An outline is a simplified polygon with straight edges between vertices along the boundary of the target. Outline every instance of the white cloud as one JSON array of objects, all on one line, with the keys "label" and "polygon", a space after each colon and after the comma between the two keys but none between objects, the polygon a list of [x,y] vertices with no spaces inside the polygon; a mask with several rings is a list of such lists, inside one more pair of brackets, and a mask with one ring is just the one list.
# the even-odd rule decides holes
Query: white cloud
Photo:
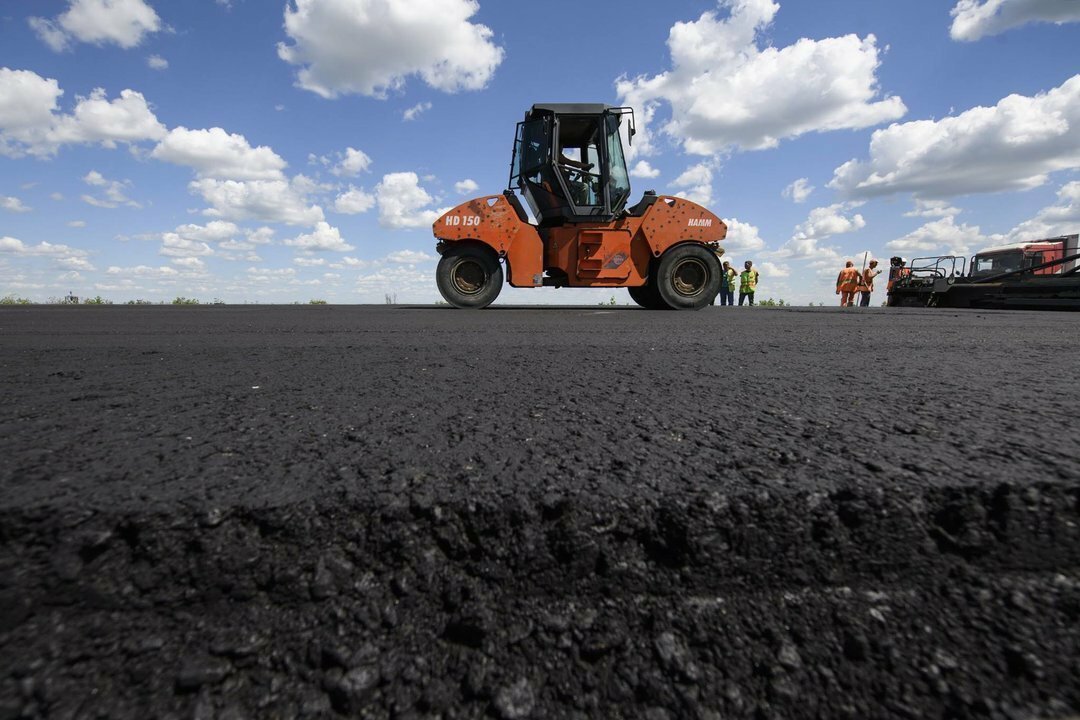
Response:
[{"label": "white cloud", "polygon": [[154,267],[143,265],[130,267],[110,266],[106,269],[106,273],[111,276],[132,277],[148,279],[175,279],[181,275],[181,272],[170,266],[164,266]]},{"label": "white cloud", "polygon": [[212,207],[202,212],[207,216],[230,220],[254,219],[261,222],[311,226],[325,219],[322,209],[316,205],[308,205],[307,200],[309,181],[302,176],[296,176],[291,181],[277,180],[255,180],[241,181],[206,178],[193,181],[188,185],[191,191],[200,194]]},{"label": "white cloud", "polygon": [[838,257],[836,250],[832,248],[821,246],[820,243],[836,235],[849,233],[862,229],[866,224],[864,218],[859,214],[851,214],[852,210],[860,206],[862,202],[848,202],[815,208],[811,210],[806,221],[795,228],[793,235],[781,248],[772,254],[776,257],[797,259],[806,258],[817,258],[831,261]]},{"label": "white cloud", "polygon": [[986,244],[978,226],[970,226],[966,224],[957,225],[954,217],[950,216],[929,222],[905,236],[886,243],[886,247],[891,250],[909,253],[922,252],[934,254],[948,254],[966,256],[972,253],[979,245]]},{"label": "white cloud", "polygon": [[369,302],[382,302],[386,295],[396,296],[400,302],[426,301],[437,293],[434,282],[434,276],[430,271],[406,265],[395,265],[380,268],[368,274],[357,276],[355,283],[359,300]]},{"label": "white cloud", "polygon": [[353,246],[349,245],[342,239],[339,229],[321,221],[316,224],[314,231],[309,234],[302,234],[293,239],[285,240],[284,245],[298,248],[309,252],[322,251],[347,252],[353,250]]},{"label": "white cloud", "polygon": [[630,169],[629,173],[631,177],[650,179],[658,177],[660,173],[659,169],[654,168],[645,160],[640,160]]},{"label": "white cloud", "polygon": [[202,242],[220,242],[234,238],[242,232],[234,223],[222,221],[212,221],[203,226],[195,224],[185,224],[176,228],[175,232],[185,238]]},{"label": "white cloud", "polygon": [[688,168],[671,183],[676,188],[686,188],[674,194],[678,197],[682,197],[704,206],[708,206],[712,200],[712,188],[713,168],[707,163],[699,163]]},{"label": "white cloud", "polygon": [[161,29],[161,22],[155,11],[142,0],[69,0],[68,10],[53,20],[36,17],[29,18],[30,25],[44,42],[57,53],[67,49],[73,40],[101,45],[111,43],[127,49],[137,46],[146,34],[156,32]]},{"label": "white cloud", "polygon": [[360,188],[356,188],[350,185],[348,191],[339,194],[335,200],[334,207],[335,211],[342,214],[361,214],[371,209],[375,205],[376,197]]},{"label": "white cloud", "polygon": [[105,197],[96,197],[84,194],[80,197],[86,203],[96,207],[112,209],[124,205],[136,208],[142,208],[141,204],[127,197],[126,189],[131,187],[131,182],[127,180],[121,181],[109,180],[95,170],[91,170],[87,175],[82,178],[85,184],[101,189]]},{"label": "white cloud", "polygon": [[994,241],[1007,242],[1016,242],[1036,240],[1080,232],[1080,181],[1072,181],[1063,186],[1058,193],[1058,203],[1041,209],[1034,217],[1019,224],[1003,236],[994,236]]},{"label": "white cloud", "polygon": [[44,78],[30,71],[0,68],[0,154],[18,158],[23,155],[48,156],[54,154],[61,145],[68,143],[99,143],[112,149],[119,142],[133,143],[143,140],[155,140],[165,136],[165,129],[151,111],[142,94],[129,89],[123,90],[119,98],[109,101],[103,88],[94,89],[89,97],[78,97],[74,111],[69,115],[56,114],[57,102],[63,93],[56,80]]},{"label": "white cloud", "polygon": [[728,228],[727,236],[721,244],[729,252],[733,250],[744,251],[758,250],[765,247],[765,242],[760,236],[759,228],[749,223],[741,222],[736,218],[724,219],[724,221]]},{"label": "white cloud", "polygon": [[479,188],[478,184],[473,179],[465,179],[455,183],[454,187],[456,192],[461,195],[471,195],[477,192]]},{"label": "white cloud", "polygon": [[122,90],[119,98],[109,101],[103,88],[95,88],[88,98],[79,97],[72,115],[59,118],[49,137],[55,143],[86,143],[99,142],[111,148],[119,141],[130,143],[148,139],[157,139],[165,135],[165,129],[150,110],[142,94],[129,89]]},{"label": "white cloud", "polygon": [[904,213],[904,217],[915,217],[932,218],[958,215],[961,211],[960,209],[950,206],[948,202],[939,200],[927,200],[915,199],[915,209],[908,212]]},{"label": "white cloud", "polygon": [[783,197],[789,199],[798,204],[803,203],[815,189],[809,182],[807,178],[799,178],[786,187],[782,192]]},{"label": "white cloud", "polygon": [[82,228],[86,227],[87,223],[82,220],[74,220],[67,223],[68,226],[74,228]]},{"label": "white cloud", "polygon": [[1044,184],[1051,172],[1080,168],[1080,75],[1076,75],[1054,90],[1031,97],[1011,94],[993,107],[977,107],[953,117],[896,124],[873,133],[867,161],[851,160],[837,168],[828,186],[853,197],[871,197],[910,192],[923,199],[941,199],[974,193],[1029,189]]},{"label": "white cloud", "polygon": [[407,109],[403,113],[403,121],[413,121],[420,115],[428,110],[430,110],[432,106],[432,102],[421,102]]},{"label": "white cloud", "polygon": [[417,174],[413,172],[401,172],[384,175],[382,181],[374,188],[379,210],[379,221],[382,226],[396,229],[422,227],[433,223],[440,215],[442,211],[427,208],[434,202],[434,198],[420,186]]},{"label": "white cloud", "polygon": [[1080,5],[1074,0],[959,0],[950,13],[954,19],[950,29],[951,38],[960,41],[975,41],[987,36],[999,34],[1008,30],[1033,22],[1051,22],[1057,24],[1080,21]]},{"label": "white cloud", "polygon": [[18,213],[24,213],[29,212],[33,209],[24,204],[20,198],[9,196],[0,196],[0,209],[11,212]]},{"label": "white cloud", "polygon": [[7,253],[24,256],[50,256],[61,255],[83,257],[87,254],[85,252],[65,245],[42,242],[37,245],[27,245],[20,240],[9,236],[2,236],[0,240],[0,253]]},{"label": "white cloud", "polygon": [[163,233],[162,238],[162,245],[160,251],[162,255],[181,258],[210,255],[214,254],[214,250],[206,243],[185,238],[175,233]]},{"label": "white cloud", "polygon": [[348,147],[340,161],[331,171],[334,175],[346,177],[355,177],[360,173],[368,170],[371,164],[371,159],[365,152]]},{"label": "white cloud", "polygon": [[326,264],[326,260],[323,258],[297,257],[293,259],[293,263],[302,267],[318,267]]},{"label": "white cloud", "polygon": [[284,177],[282,171],[288,164],[269,147],[265,146],[252,147],[243,135],[226,133],[220,126],[208,129],[190,130],[184,127],[176,127],[152,150],[151,156],[157,159],[193,168],[200,178],[213,178],[229,180],[278,180]]},{"label": "white cloud", "polygon": [[763,276],[771,279],[789,277],[791,273],[790,266],[783,264],[777,264],[768,261],[756,264]]},{"label": "white cloud", "polygon": [[62,257],[57,261],[57,265],[62,268],[74,271],[94,271],[96,267],[84,257],[76,256]]},{"label": "white cloud", "polygon": [[169,64],[167,60],[160,56],[155,54],[148,57],[147,62],[148,67],[155,70],[164,70],[168,68]]},{"label": "white cloud", "polygon": [[380,263],[376,261],[366,260],[347,256],[343,257],[339,263],[332,264],[331,267],[338,269],[352,268],[365,269],[378,266]]},{"label": "white cloud", "polygon": [[671,118],[662,129],[692,154],[715,155],[735,149],[754,150],[774,147],[782,140],[813,132],[864,128],[897,119],[907,111],[899,97],[880,99],[876,76],[879,60],[875,36],[860,38],[854,35],[819,40],[801,39],[788,47],[759,46],[759,40],[767,31],[780,7],[771,0],[721,0],[720,5],[731,13],[721,20],[714,11],[703,13],[697,21],[676,23],[670,30],[668,41],[673,69],[651,77],[621,78],[616,89],[623,103],[644,111],[641,125],[648,126],[650,102],[665,101],[671,106]]},{"label": "white cloud", "polygon": [[350,93],[384,98],[388,91],[400,89],[409,76],[417,75],[431,87],[447,92],[481,89],[486,86],[503,57],[504,51],[491,42],[492,32],[488,27],[467,21],[480,9],[476,0],[412,0],[405,2],[390,0],[294,0],[285,8],[285,30],[293,44],[278,43],[278,55],[283,61],[299,66],[297,85],[327,98]]},{"label": "white cloud", "polygon": [[170,262],[189,271],[199,273],[205,269],[206,265],[204,261],[197,257],[188,256],[190,257],[178,257],[171,260]]},{"label": "white cloud", "polygon": [[398,264],[412,265],[435,260],[436,257],[420,251],[406,250],[402,250],[390,254],[386,257],[386,261],[391,263]]},{"label": "white cloud", "polygon": [[279,282],[285,280],[290,280],[296,276],[296,270],[293,268],[286,268],[276,269],[251,267],[247,269],[249,279],[255,282],[262,283]]}]

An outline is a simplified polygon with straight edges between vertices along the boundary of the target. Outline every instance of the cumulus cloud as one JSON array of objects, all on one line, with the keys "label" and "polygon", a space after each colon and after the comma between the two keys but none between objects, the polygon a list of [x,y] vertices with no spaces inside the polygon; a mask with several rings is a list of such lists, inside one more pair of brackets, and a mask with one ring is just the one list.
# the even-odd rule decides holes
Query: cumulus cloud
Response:
[{"label": "cumulus cloud", "polygon": [[836,235],[849,233],[862,229],[866,224],[861,214],[851,214],[862,202],[848,202],[815,208],[811,210],[806,221],[795,228],[793,235],[774,255],[778,257],[795,258],[837,258],[835,249],[823,246],[819,243]]},{"label": "cumulus cloud", "polygon": [[0,209],[11,212],[18,213],[24,213],[29,212],[33,209],[24,204],[20,198],[9,196],[0,196]]},{"label": "cumulus cloud", "polygon": [[320,220],[312,233],[299,235],[295,238],[283,241],[285,245],[298,248],[308,252],[325,251],[346,252],[355,249],[342,239],[339,229]]},{"label": "cumulus cloud", "polygon": [[96,268],[91,262],[84,257],[78,256],[70,256],[68,257],[62,257],[57,260],[56,264],[61,268],[73,271],[94,271]]},{"label": "cumulus cloud", "polygon": [[629,171],[630,176],[639,178],[650,179],[658,177],[660,173],[659,169],[654,168],[645,160],[639,160]]},{"label": "cumulus cloud", "polygon": [[915,217],[932,218],[958,215],[962,211],[955,207],[951,206],[948,202],[940,200],[929,200],[915,199],[915,205],[914,209],[908,212],[904,213],[904,217]]},{"label": "cumulus cloud", "polygon": [[432,108],[432,102],[421,102],[407,109],[403,113],[403,121],[413,121],[423,113]]},{"label": "cumulus cloud", "polygon": [[363,172],[368,170],[371,164],[371,159],[365,152],[349,147],[348,147],[343,155],[339,154],[340,160],[331,170],[334,175],[345,177],[354,177]]},{"label": "cumulus cloud", "polygon": [[815,189],[809,182],[807,178],[799,178],[786,187],[782,192],[783,197],[791,200],[796,203],[803,203]]},{"label": "cumulus cloud", "polygon": [[152,55],[147,58],[147,64],[151,69],[158,70],[166,70],[169,66],[168,61],[159,55]]},{"label": "cumulus cloud", "polygon": [[312,226],[325,219],[320,206],[308,204],[307,195],[310,190],[310,181],[302,176],[296,176],[291,181],[279,180],[253,180],[241,181],[204,178],[193,181],[189,184],[189,190],[202,196],[211,207],[202,212],[207,216],[234,221],[253,219],[262,222]]},{"label": "cumulus cloud", "polygon": [[183,258],[210,255],[214,254],[214,250],[205,242],[185,238],[175,233],[164,233],[162,237],[162,245],[160,251],[162,255],[173,257]]},{"label": "cumulus cloud", "polygon": [[757,250],[765,247],[765,242],[760,236],[759,228],[749,223],[739,221],[736,217],[723,220],[728,228],[727,236],[722,244],[726,251],[746,251]]},{"label": "cumulus cloud", "polygon": [[1080,232],[1080,181],[1072,181],[1063,186],[1057,194],[1057,203],[1042,209],[1032,218],[1019,224],[1003,236],[994,236],[994,241],[1005,242],[1018,242],[1042,239]]},{"label": "cumulus cloud", "polygon": [[0,155],[19,157],[25,154],[40,156],[52,156],[61,145],[68,143],[99,143],[112,149],[119,142],[133,143],[144,140],[157,140],[165,135],[165,128],[154,115],[142,94],[129,89],[123,90],[118,98],[109,101],[104,89],[93,89],[89,97],[78,97],[72,114],[57,114],[57,101],[63,93],[55,79],[46,79],[31,71],[0,68]]},{"label": "cumulus cloud", "polygon": [[360,214],[368,211],[376,204],[376,197],[360,188],[356,188],[350,185],[348,190],[338,195],[333,206],[335,211],[342,214]]},{"label": "cumulus cloud", "polygon": [[127,197],[126,190],[131,187],[131,183],[128,179],[123,181],[109,180],[96,170],[92,170],[82,178],[86,184],[99,189],[103,196],[82,195],[81,199],[88,204],[101,208],[113,209],[123,205],[136,208],[142,208],[141,204]]},{"label": "cumulus cloud", "polygon": [[933,254],[945,254],[968,256],[981,245],[985,244],[985,240],[978,226],[970,226],[966,224],[957,224],[954,217],[949,216],[929,222],[905,236],[886,243],[886,248],[903,253],[912,253],[923,252]]},{"label": "cumulus cloud", "polygon": [[950,29],[951,38],[960,41],[974,41],[1034,22],[1048,22],[1058,24],[1080,21],[1080,5],[1074,0],[959,0],[950,13],[954,20]]},{"label": "cumulus cloud", "polygon": [[771,279],[789,277],[791,273],[790,267],[785,264],[778,264],[766,261],[757,265],[763,277],[767,277]]},{"label": "cumulus cloud", "polygon": [[265,146],[252,147],[243,135],[228,133],[220,127],[206,129],[190,130],[184,127],[177,127],[170,131],[152,151],[150,156],[156,159],[193,168],[200,178],[213,178],[229,180],[276,180],[284,178],[282,171],[288,164],[269,147]]},{"label": "cumulus cloud", "polygon": [[28,21],[41,40],[57,53],[69,48],[73,40],[100,45],[115,44],[126,49],[139,45],[147,34],[159,31],[162,26],[160,19],[154,10],[142,0],[69,0],[68,10],[52,20],[32,16]]},{"label": "cumulus cloud", "polygon": [[684,189],[675,193],[676,196],[685,198],[693,202],[706,206],[712,202],[712,188],[713,168],[707,163],[699,163],[690,167],[670,183],[675,187]]},{"label": "cumulus cloud", "polygon": [[899,97],[878,99],[880,92],[875,74],[880,64],[875,36],[860,38],[854,35],[819,40],[803,39],[781,49],[758,42],[769,28],[780,6],[771,0],[720,0],[720,6],[730,13],[721,19],[715,11],[704,12],[697,21],[676,23],[670,30],[668,41],[673,69],[652,77],[620,78],[616,89],[623,103],[642,110],[642,125],[646,127],[658,101],[670,104],[671,117],[662,129],[692,154],[713,155],[737,149],[754,150],[775,147],[780,141],[812,132],[864,128],[900,118],[907,110]]},{"label": "cumulus cloud", "polygon": [[106,273],[111,276],[128,277],[132,277],[144,279],[174,279],[180,276],[181,272],[170,266],[163,266],[155,267],[143,265],[128,267],[110,266],[106,269]]},{"label": "cumulus cloud", "polygon": [[402,250],[390,254],[386,257],[386,261],[391,263],[398,264],[411,265],[436,260],[435,256],[420,251],[406,250]]},{"label": "cumulus cloud", "polygon": [[297,85],[327,98],[352,93],[384,98],[388,91],[400,89],[409,76],[418,76],[429,86],[442,91],[476,90],[485,87],[503,58],[504,51],[492,42],[492,31],[486,26],[468,21],[480,8],[475,0],[293,0],[285,8],[285,31],[292,43],[278,43],[278,54],[281,59],[300,68],[297,74]]},{"label": "cumulus cloud", "polygon": [[0,253],[6,253],[25,256],[56,256],[61,255],[66,256],[85,257],[86,252],[65,245],[42,242],[36,245],[28,245],[19,239],[3,235],[0,239]]},{"label": "cumulus cloud", "polygon": [[385,175],[375,189],[376,198],[379,209],[379,222],[382,226],[395,229],[422,227],[431,224],[438,218],[442,211],[428,208],[435,201],[432,196],[420,186],[417,174],[413,172],[400,172]]},{"label": "cumulus cloud", "polygon": [[456,192],[461,195],[471,195],[477,192],[479,188],[478,184],[473,179],[465,179],[455,183],[454,187]]},{"label": "cumulus cloud", "polygon": [[1080,168],[1080,75],[1076,75],[1051,91],[1031,97],[1012,94],[991,107],[976,107],[953,117],[896,124],[874,132],[870,143],[868,160],[851,160],[836,168],[829,186],[851,197],[874,197],[909,192],[922,199],[944,199],[966,194],[1030,189],[1044,184],[1052,172]]}]

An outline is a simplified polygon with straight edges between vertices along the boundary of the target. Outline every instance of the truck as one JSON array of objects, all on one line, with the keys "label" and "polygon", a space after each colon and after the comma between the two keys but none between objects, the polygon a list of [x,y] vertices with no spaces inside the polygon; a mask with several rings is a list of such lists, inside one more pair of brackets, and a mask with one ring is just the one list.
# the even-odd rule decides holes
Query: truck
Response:
[{"label": "truck", "polygon": [[697,310],[711,303],[719,291],[723,272],[720,260],[728,226],[715,213],[685,198],[646,191],[637,203],[629,205],[631,191],[622,136],[630,143],[635,132],[633,108],[594,104],[552,103],[532,105],[516,128],[508,186],[501,194],[473,198],[445,212],[432,226],[439,258],[435,281],[444,300],[455,308],[480,309],[493,303],[505,282],[519,288],[564,287],[627,288],[632,300],[646,309]]},{"label": "truck", "polygon": [[886,303],[891,307],[930,307],[1053,310],[1080,310],[1080,233],[992,247],[982,250],[970,258],[951,255],[914,258],[909,263],[898,257],[891,258]]}]

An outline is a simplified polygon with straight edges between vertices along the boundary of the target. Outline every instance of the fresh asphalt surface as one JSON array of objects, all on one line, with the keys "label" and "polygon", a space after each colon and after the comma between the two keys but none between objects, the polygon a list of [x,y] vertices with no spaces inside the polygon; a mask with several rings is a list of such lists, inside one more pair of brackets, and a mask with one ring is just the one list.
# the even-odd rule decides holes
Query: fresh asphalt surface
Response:
[{"label": "fresh asphalt surface", "polygon": [[699,312],[650,312],[631,307],[495,307],[476,312],[429,306],[0,307],[0,708],[0,717],[296,716],[447,717],[1063,717],[1080,712],[1080,434],[1077,430],[1080,313],[814,308],[708,308]]},{"label": "fresh asphalt surface", "polygon": [[133,307],[0,309],[0,379],[5,400],[0,412],[2,506],[73,505],[96,507],[275,505],[340,490],[370,495],[385,490],[402,474],[424,474],[434,494],[448,499],[483,494],[530,496],[553,492],[652,497],[703,489],[731,491],[755,487],[826,490],[856,482],[920,485],[1080,478],[1080,432],[1075,432],[1080,314],[819,309],[711,308],[696,313],[650,312],[628,307],[493,307],[480,313],[436,307],[331,306]]}]

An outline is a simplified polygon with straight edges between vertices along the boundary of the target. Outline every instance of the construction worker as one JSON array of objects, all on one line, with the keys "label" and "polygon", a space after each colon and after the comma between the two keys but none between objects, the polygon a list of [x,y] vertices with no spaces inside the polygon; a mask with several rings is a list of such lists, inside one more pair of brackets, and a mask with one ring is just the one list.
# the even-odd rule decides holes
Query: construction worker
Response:
[{"label": "construction worker", "polygon": [[836,294],[841,296],[841,307],[850,307],[853,305],[854,297],[860,282],[860,272],[854,266],[853,260],[846,261],[845,267],[838,276],[836,287]]},{"label": "construction worker", "polygon": [[869,307],[871,294],[874,288],[874,278],[883,271],[877,269],[878,264],[878,260],[871,260],[868,267],[862,273],[859,290],[861,294],[860,307]]},{"label": "construction worker", "polygon": [[902,257],[896,256],[890,258],[890,274],[887,287],[887,292],[891,292],[893,285],[910,275],[910,269],[905,267],[905,262]]},{"label": "construction worker", "polygon": [[735,282],[737,275],[735,269],[730,266],[730,262],[723,261],[720,289],[719,292],[721,306],[734,306],[734,301]]},{"label": "construction worker", "polygon": [[752,268],[752,261],[748,260],[744,262],[744,271],[740,273],[739,306],[743,305],[744,299],[749,299],[749,306],[754,306],[754,296],[758,282],[760,278],[760,273],[756,270]]}]

